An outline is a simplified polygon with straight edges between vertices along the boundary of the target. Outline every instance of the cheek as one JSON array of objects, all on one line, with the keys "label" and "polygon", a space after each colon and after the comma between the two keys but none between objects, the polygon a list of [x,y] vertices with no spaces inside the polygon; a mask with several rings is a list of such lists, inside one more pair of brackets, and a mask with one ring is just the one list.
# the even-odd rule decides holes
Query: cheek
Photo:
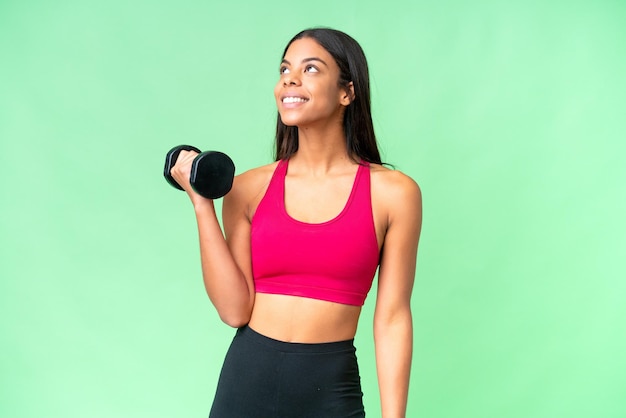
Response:
[{"label": "cheek", "polygon": [[342,99],[343,94],[343,90],[342,90],[336,86],[329,86],[325,89],[324,90],[324,94],[329,104],[332,104],[333,107],[340,104]]},{"label": "cheek", "polygon": [[277,102],[280,94],[282,84],[280,80],[276,83],[276,84],[274,88],[274,96]]}]

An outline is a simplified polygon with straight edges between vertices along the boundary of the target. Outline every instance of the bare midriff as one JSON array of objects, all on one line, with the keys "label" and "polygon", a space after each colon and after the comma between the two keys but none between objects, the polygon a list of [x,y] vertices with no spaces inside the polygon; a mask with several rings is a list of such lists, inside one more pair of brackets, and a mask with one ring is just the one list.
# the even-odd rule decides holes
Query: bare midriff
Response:
[{"label": "bare midriff", "polygon": [[274,339],[286,342],[311,343],[319,343],[349,340],[355,337],[361,307],[301,297],[271,294],[257,293],[249,327],[261,334]]}]

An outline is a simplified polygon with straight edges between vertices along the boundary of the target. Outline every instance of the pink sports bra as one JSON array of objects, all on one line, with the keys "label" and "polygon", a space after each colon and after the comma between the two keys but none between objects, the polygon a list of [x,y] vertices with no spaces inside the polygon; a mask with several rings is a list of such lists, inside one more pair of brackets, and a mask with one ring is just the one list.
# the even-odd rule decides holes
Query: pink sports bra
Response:
[{"label": "pink sports bra", "polygon": [[284,203],[284,183],[288,167],[288,160],[280,160],[277,166],[264,197],[258,205],[251,224],[251,250],[253,275],[257,292],[264,293],[298,296],[357,306],[362,306],[371,287],[379,261],[379,253],[371,205],[370,176],[369,163],[363,162],[359,165],[353,187],[347,202],[340,214],[327,222],[311,224],[294,219],[287,213]]}]

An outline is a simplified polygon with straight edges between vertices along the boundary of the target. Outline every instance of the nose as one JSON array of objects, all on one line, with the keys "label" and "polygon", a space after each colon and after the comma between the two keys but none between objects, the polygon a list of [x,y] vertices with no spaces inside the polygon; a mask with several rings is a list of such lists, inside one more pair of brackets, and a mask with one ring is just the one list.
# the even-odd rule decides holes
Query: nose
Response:
[{"label": "nose", "polygon": [[283,85],[286,86],[291,86],[298,85],[300,81],[299,80],[294,74],[290,73],[289,74],[285,74],[283,77]]}]

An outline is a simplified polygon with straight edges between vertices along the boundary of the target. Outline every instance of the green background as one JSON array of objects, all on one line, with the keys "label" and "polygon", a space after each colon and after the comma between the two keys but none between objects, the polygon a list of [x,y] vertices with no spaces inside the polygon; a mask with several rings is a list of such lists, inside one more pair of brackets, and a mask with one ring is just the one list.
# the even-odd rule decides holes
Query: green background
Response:
[{"label": "green background", "polygon": [[[362,43],[371,65],[374,119],[384,159],[419,181],[424,196],[424,221],[414,295],[415,345],[408,416],[430,418],[616,418],[626,416],[626,243],[625,232],[626,4],[621,0],[529,2],[525,1],[328,1],[305,2],[251,1],[20,1],[0,1],[0,417],[207,417],[221,363],[234,331],[220,322],[202,286],[193,209],[184,195],[169,187],[161,176],[167,149],[184,142],[230,154],[240,172],[271,161],[275,112],[272,91],[282,50],[290,37],[303,28],[321,24],[346,31]],[[367,416],[380,417],[371,326],[375,290],[366,303],[357,338]]]}]

